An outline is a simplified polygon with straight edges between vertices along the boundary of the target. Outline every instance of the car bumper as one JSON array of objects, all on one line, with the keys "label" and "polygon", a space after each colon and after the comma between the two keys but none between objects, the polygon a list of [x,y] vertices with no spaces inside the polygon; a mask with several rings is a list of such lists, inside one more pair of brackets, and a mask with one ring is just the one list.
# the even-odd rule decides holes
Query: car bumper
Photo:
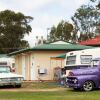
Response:
[{"label": "car bumper", "polygon": [[79,84],[75,84],[67,83],[67,86],[70,88],[81,88],[81,85]]},{"label": "car bumper", "polygon": [[12,85],[15,86],[15,85],[19,85],[23,82],[0,82],[0,86]]}]

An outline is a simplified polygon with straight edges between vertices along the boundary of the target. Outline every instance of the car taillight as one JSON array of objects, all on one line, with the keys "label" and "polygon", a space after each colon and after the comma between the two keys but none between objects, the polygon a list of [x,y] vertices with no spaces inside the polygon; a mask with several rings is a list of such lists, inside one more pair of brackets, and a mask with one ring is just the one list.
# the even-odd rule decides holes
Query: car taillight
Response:
[{"label": "car taillight", "polygon": [[69,72],[68,76],[74,76],[74,73],[73,72]]}]

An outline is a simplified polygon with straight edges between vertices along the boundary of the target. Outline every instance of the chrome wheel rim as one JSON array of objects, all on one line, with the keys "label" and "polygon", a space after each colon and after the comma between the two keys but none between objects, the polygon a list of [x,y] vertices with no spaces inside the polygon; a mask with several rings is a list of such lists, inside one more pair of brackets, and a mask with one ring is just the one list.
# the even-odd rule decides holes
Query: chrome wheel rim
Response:
[{"label": "chrome wheel rim", "polygon": [[83,88],[85,91],[91,91],[93,88],[93,83],[90,81],[88,81],[84,83]]}]

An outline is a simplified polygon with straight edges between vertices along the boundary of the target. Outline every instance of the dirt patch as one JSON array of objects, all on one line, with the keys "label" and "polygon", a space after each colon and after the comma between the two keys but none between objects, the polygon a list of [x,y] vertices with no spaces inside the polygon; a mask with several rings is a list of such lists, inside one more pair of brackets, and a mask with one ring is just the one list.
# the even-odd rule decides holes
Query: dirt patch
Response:
[{"label": "dirt patch", "polygon": [[10,86],[4,87],[0,87],[0,91],[7,91],[20,92],[40,92],[53,91],[62,91],[66,89],[67,88],[64,88],[60,86],[59,86],[55,83],[37,83],[29,82],[25,82],[23,83],[21,88],[17,88]]},{"label": "dirt patch", "polygon": [[27,89],[19,88],[21,89],[11,88],[7,89],[9,88],[5,89],[0,89],[0,91],[9,91],[13,92],[11,91],[16,92],[40,92],[53,91],[62,91],[66,89],[64,88],[60,88],[48,89]]}]

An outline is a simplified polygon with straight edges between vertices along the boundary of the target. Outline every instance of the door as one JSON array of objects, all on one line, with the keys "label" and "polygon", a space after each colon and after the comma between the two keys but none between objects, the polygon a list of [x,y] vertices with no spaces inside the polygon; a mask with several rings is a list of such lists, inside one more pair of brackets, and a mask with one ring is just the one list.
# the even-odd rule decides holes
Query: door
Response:
[{"label": "door", "polygon": [[31,66],[31,80],[36,80],[35,73],[35,68],[34,64],[35,66],[34,61],[34,57],[32,55],[31,63],[32,61]]},{"label": "door", "polygon": [[26,75],[25,74],[26,70],[25,61],[25,55],[23,55],[22,58],[22,74],[24,78],[25,81],[26,79]]}]

